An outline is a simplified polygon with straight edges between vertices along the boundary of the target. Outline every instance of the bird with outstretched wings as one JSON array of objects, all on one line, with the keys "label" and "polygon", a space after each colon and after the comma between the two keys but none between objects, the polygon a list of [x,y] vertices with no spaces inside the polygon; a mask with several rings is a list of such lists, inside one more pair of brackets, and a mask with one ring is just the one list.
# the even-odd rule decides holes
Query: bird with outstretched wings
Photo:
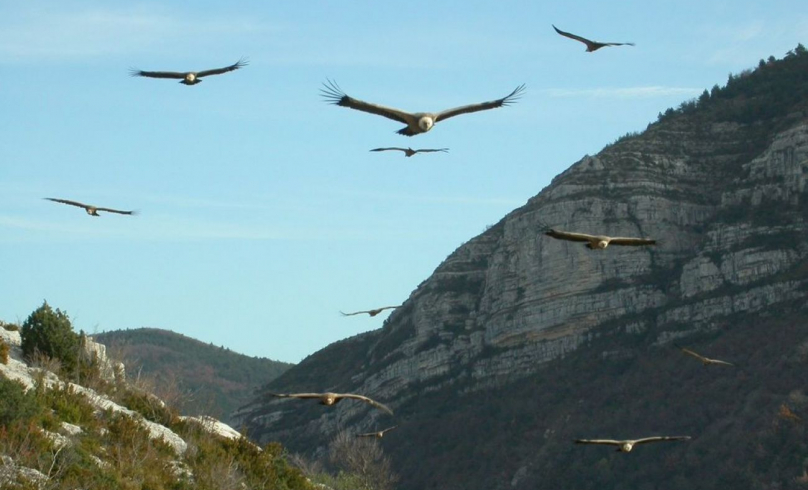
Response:
[{"label": "bird with outstretched wings", "polygon": [[326,392],[324,393],[299,393],[283,394],[269,393],[272,397],[285,398],[312,399],[318,399],[322,405],[330,406],[334,405],[344,399],[353,399],[361,401],[368,404],[393,416],[393,411],[388,407],[366,396],[350,393],[340,393]]},{"label": "bird with outstretched wings", "polygon": [[432,129],[437,122],[459,115],[497,108],[511,104],[520,98],[525,89],[524,85],[519,86],[506,96],[492,101],[466,105],[438,112],[419,112],[413,113],[385,106],[367,102],[353,98],[344,93],[340,87],[334,81],[328,80],[320,92],[327,101],[336,105],[382,116],[408,125],[397,132],[399,134],[409,136],[424,133]]},{"label": "bird with outstretched wings", "polygon": [[562,231],[553,229],[548,229],[544,234],[555,239],[578,242],[587,242],[586,247],[595,250],[600,250],[604,249],[610,245],[629,246],[641,246],[654,245],[657,243],[655,239],[632,237],[613,237],[602,235],[591,235],[582,233]]},{"label": "bird with outstretched wings", "polygon": [[383,311],[389,309],[394,309],[399,307],[402,305],[397,305],[393,306],[387,306],[379,308],[369,310],[365,310],[347,313],[340,311],[342,316],[352,316],[362,314],[367,314],[372,317],[376,316]]},{"label": "bird with outstretched wings", "polygon": [[43,199],[55,202],[74,206],[82,208],[86,211],[88,215],[95,216],[100,216],[97,211],[101,211],[125,215],[134,215],[138,213],[135,211],[124,211],[111,208],[101,207],[85,204],[77,201],[55,198],[43,198]]},{"label": "bird with outstretched wings", "polygon": [[419,149],[415,150],[411,148],[391,147],[386,147],[382,148],[377,148],[368,150],[372,152],[391,151],[400,151],[404,153],[406,157],[411,157],[417,153],[438,152],[448,152],[449,148],[431,149]]},{"label": "bird with outstretched wings", "polygon": [[578,439],[574,441],[577,444],[608,445],[617,447],[617,451],[622,452],[630,452],[636,445],[650,443],[668,441],[677,441],[690,440],[691,436],[655,436],[632,440],[589,439]]},{"label": "bird with outstretched wings", "polygon": [[724,361],[716,359],[712,359],[699,354],[689,349],[682,347],[677,344],[673,344],[683,352],[701,361],[705,366],[712,365],[719,365],[734,366],[734,364]]},{"label": "bird with outstretched wings", "polygon": [[634,43],[626,42],[621,43],[609,42],[606,43],[602,42],[593,41],[571,33],[563,31],[552,25],[555,31],[562,36],[584,43],[586,46],[586,52],[593,52],[601,48],[611,46],[624,46],[622,45],[634,46]]},{"label": "bird with outstretched wings", "polygon": [[243,58],[233,64],[222,68],[211,69],[195,72],[148,71],[134,69],[130,70],[131,76],[135,76],[168,79],[179,79],[181,84],[190,85],[194,85],[200,83],[204,77],[223,74],[243,67],[248,64],[248,60]]}]

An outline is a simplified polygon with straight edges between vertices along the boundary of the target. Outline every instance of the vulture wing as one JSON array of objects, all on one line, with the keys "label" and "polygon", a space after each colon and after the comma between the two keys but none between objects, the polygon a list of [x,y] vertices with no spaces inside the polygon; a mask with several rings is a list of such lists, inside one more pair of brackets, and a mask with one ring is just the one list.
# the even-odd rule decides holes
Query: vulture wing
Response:
[{"label": "vulture wing", "polygon": [[365,112],[378,115],[400,122],[407,124],[416,124],[417,122],[414,115],[404,111],[355,99],[344,93],[341,89],[334,81],[329,80],[323,84],[325,88],[321,90],[321,94],[328,101],[333,104]]},{"label": "vulture wing", "polygon": [[89,207],[88,205],[75,201],[63,199],[53,198],[44,198],[44,199],[59,203],[66,204],[79,207],[86,209]]},{"label": "vulture wing", "polygon": [[186,75],[185,73],[176,72],[160,71],[147,71],[132,69],[130,71],[131,76],[137,76],[154,78],[173,79],[184,79]]},{"label": "vulture wing", "polygon": [[505,97],[491,101],[467,105],[445,110],[440,112],[435,115],[435,122],[459,115],[497,108],[510,105],[519,99],[525,90],[525,86],[523,83]]},{"label": "vulture wing", "polygon": [[581,242],[590,242],[594,240],[598,240],[599,237],[591,235],[580,233],[568,232],[550,229],[551,230],[546,231],[545,235],[558,239],[563,240]]},{"label": "vulture wing", "polygon": [[356,399],[362,401],[371,405],[393,416],[393,411],[388,407],[368,397],[360,395],[347,393],[349,394],[338,394],[337,396],[340,398],[347,398]]},{"label": "vulture wing", "polygon": [[248,64],[248,60],[241,58],[235,63],[226,67],[220,68],[201,71],[197,73],[197,77],[199,78],[207,76],[223,74],[232,71],[236,70],[245,66]]},{"label": "vulture wing", "polygon": [[609,242],[610,245],[635,246],[652,245],[656,245],[656,240],[652,239],[645,238],[623,237],[613,237]]}]

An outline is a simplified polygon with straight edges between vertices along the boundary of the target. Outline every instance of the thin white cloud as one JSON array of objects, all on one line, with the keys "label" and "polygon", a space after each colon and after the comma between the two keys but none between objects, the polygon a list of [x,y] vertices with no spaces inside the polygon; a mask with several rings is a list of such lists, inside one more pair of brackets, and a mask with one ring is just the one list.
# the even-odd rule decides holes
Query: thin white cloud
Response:
[{"label": "thin white cloud", "polygon": [[248,18],[231,18],[219,19],[193,18],[156,7],[130,7],[118,9],[100,8],[91,8],[78,12],[60,11],[58,4],[49,9],[23,9],[13,12],[6,10],[0,23],[0,58],[64,58],[100,56],[125,52],[136,52],[150,50],[155,47],[194,39],[200,36],[232,34],[267,30],[267,26]]},{"label": "thin white cloud", "polygon": [[556,88],[545,89],[540,92],[554,98],[577,98],[575,97],[622,99],[653,98],[668,97],[695,96],[702,92],[703,88],[657,86],[641,86],[637,87],[598,88],[578,89]]},{"label": "thin white cloud", "polygon": [[[397,224],[387,227],[374,227],[371,231],[365,226],[339,226],[328,228],[320,226],[315,227],[279,225],[265,222],[255,223],[241,223],[182,220],[162,216],[127,218],[128,223],[112,222],[116,217],[104,216],[97,218],[80,217],[84,222],[71,219],[60,221],[26,218],[9,215],[0,215],[0,242],[30,242],[40,240],[66,242],[122,239],[128,241],[195,241],[218,240],[283,241],[329,241],[340,240],[347,241],[424,240],[432,238],[435,233],[418,229],[404,230]],[[13,229],[33,233],[14,234]]]},{"label": "thin white cloud", "polygon": [[402,193],[381,192],[351,191],[339,190],[334,192],[343,196],[373,199],[387,201],[399,201],[423,203],[464,205],[499,206],[520,206],[526,202],[510,198],[486,197],[454,196],[433,196]]}]

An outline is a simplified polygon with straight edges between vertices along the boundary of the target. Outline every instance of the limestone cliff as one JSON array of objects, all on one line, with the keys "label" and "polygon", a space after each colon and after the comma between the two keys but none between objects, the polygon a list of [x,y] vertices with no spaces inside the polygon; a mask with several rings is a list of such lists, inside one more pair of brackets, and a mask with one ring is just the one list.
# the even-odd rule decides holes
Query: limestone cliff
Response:
[{"label": "limestone cliff", "polygon": [[[755,342],[779,338],[784,349],[794,349],[808,337],[805,329],[790,331],[788,338],[753,329],[783,316],[805,320],[808,307],[808,55],[802,50],[730,80],[727,86],[667,114],[641,134],[628,137],[572,165],[529,202],[453,252],[378,329],[334,344],[312,355],[267,386],[266,391],[303,390],[354,391],[372,396],[392,407],[403,430],[384,442],[397,464],[404,488],[559,488],[541,477],[547,474],[535,455],[554,446],[584,467],[590,453],[569,444],[572,437],[609,435],[577,433],[564,424],[570,419],[532,394],[558,379],[574,380],[556,389],[578,386],[553,402],[570,407],[589,403],[603,382],[638,391],[643,384],[674,383],[678,378],[657,370],[660,365],[676,369],[679,354],[670,342],[695,343],[742,359],[754,354]],[[316,453],[339,427],[363,431],[392,421],[361,404],[343,403],[332,409],[260,397],[240,412],[252,435],[262,441],[278,440],[297,450]],[[581,244],[554,240],[541,234],[545,226],[597,234],[656,237],[660,244],[648,248],[616,247],[594,252]],[[740,419],[713,415],[693,426],[687,425],[683,412],[654,427],[710,432]],[[649,395],[645,414],[623,420],[625,431],[650,423],[666,401],[664,394]],[[796,461],[788,471],[798,472],[808,452],[792,455]],[[626,370],[626,379],[608,377],[616,365]],[[688,447],[679,446],[671,454],[686,460]],[[500,441],[489,425],[514,436]],[[772,367],[779,358],[760,360],[762,370]],[[765,407],[787,400],[782,392]],[[541,426],[541,437],[524,436]],[[658,366],[637,359],[659,358]],[[548,419],[536,419],[531,412],[545,413]],[[798,474],[781,477],[793,483]]]}]

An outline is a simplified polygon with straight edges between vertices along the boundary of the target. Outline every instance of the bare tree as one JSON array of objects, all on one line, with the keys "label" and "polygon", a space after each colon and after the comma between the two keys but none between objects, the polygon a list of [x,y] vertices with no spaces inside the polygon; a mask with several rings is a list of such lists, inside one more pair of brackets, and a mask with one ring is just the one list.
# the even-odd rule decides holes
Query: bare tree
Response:
[{"label": "bare tree", "polygon": [[329,459],[338,469],[356,476],[365,490],[393,490],[398,477],[392,470],[390,459],[384,455],[383,450],[377,439],[359,438],[345,431],[340,431],[329,445]]}]

